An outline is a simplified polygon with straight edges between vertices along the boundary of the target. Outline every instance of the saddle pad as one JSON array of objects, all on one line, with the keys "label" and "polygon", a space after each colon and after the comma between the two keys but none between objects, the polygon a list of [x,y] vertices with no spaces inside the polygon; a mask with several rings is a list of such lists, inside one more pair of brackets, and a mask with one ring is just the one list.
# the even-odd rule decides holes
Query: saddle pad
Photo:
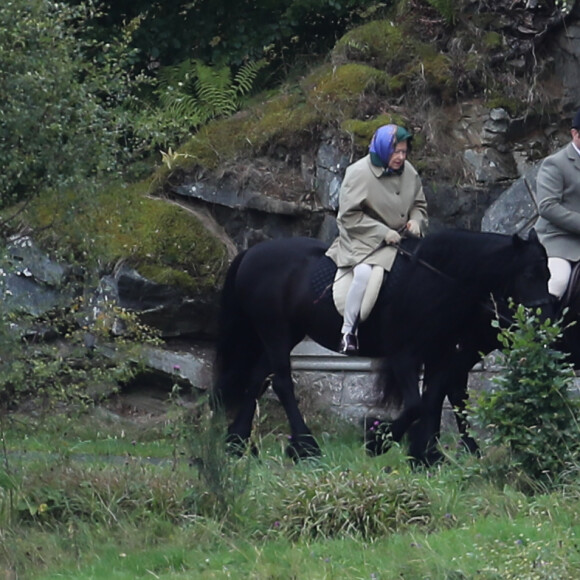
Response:
[{"label": "saddle pad", "polygon": [[[374,265],[371,274],[363,299],[360,315],[360,320],[363,321],[367,319],[374,306],[381,288],[384,275],[384,269],[380,266]],[[333,285],[333,295],[335,306],[340,314],[344,316],[344,311],[347,293],[353,278],[353,272],[352,268],[338,268],[335,277],[335,281]]]}]

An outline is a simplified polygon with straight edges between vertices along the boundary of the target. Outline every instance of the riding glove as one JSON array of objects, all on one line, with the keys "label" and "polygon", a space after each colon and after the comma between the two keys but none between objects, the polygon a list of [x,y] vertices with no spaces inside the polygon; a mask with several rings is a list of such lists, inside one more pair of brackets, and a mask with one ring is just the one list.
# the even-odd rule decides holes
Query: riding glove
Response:
[{"label": "riding glove", "polygon": [[389,245],[393,245],[398,244],[401,240],[401,236],[396,230],[390,229],[386,232],[385,238],[385,242]]},{"label": "riding glove", "polygon": [[411,235],[416,236],[420,236],[421,232],[421,230],[419,224],[416,220],[411,219],[406,223],[406,228]]}]

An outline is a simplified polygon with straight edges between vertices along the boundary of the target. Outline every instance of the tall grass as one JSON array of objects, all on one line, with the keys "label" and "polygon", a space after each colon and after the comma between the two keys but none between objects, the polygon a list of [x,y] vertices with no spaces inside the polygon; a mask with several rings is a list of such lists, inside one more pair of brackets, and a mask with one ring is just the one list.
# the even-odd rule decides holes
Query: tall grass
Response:
[{"label": "tall grass", "polygon": [[[96,416],[85,418],[86,430],[78,426],[69,437],[88,443],[89,437],[119,441],[119,453],[109,446],[107,455],[94,454],[80,458],[70,454],[48,455],[39,449],[31,456],[19,446],[18,439],[5,432],[10,473],[14,485],[11,502],[5,486],[0,485],[0,574],[10,578],[256,578],[323,578],[410,579],[421,578],[494,579],[498,578],[563,579],[579,577],[580,487],[575,477],[567,477],[567,486],[526,494],[516,485],[488,477],[487,458],[449,455],[445,463],[435,468],[412,471],[402,448],[395,447],[383,457],[367,458],[357,431],[350,426],[333,423],[326,419],[316,427],[324,453],[322,459],[294,465],[282,454],[286,436],[274,416],[264,412],[252,440],[261,454],[234,459],[223,454],[223,432],[212,416],[180,410],[166,416],[163,424],[153,429],[158,438],[157,454],[165,450],[165,461],[151,460],[139,444],[141,436],[151,443],[151,433],[126,423],[102,423],[95,427]],[[52,427],[51,432],[28,437],[47,442],[63,435]],[[126,453],[126,437],[132,440],[134,453]],[[123,462],[110,462],[121,455]]]}]

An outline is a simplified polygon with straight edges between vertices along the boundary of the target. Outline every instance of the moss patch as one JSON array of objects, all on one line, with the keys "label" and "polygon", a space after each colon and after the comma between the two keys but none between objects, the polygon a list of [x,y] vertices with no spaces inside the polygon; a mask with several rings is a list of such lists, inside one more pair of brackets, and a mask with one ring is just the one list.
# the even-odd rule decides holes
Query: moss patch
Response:
[{"label": "moss patch", "polygon": [[309,103],[325,118],[349,117],[355,114],[361,97],[369,91],[385,94],[388,83],[388,77],[385,73],[365,64],[350,63],[336,67],[328,67],[315,73],[304,82],[310,85],[308,97]]},{"label": "moss patch", "polygon": [[406,34],[403,27],[396,25],[391,20],[377,20],[356,28],[344,35],[337,43],[332,53],[332,58],[334,63],[342,64],[350,61],[363,62],[392,74],[399,72],[413,59],[412,38]]},{"label": "moss patch", "polygon": [[372,137],[377,129],[382,126],[388,124],[396,124],[401,126],[405,126],[405,120],[398,115],[393,115],[383,114],[375,118],[365,121],[350,119],[346,120],[342,125],[342,129],[352,135],[355,145],[359,148],[363,149],[368,146]]},{"label": "moss patch", "polygon": [[43,197],[42,203],[32,204],[27,212],[27,218],[33,226],[46,228],[39,240],[67,260],[109,267],[120,259],[139,269],[140,273],[158,283],[173,284],[189,292],[203,291],[219,285],[228,262],[226,250],[222,243],[209,233],[197,217],[177,205],[146,197],[149,187],[148,181],[126,187],[117,184],[99,192],[87,195],[71,192],[64,196]]}]

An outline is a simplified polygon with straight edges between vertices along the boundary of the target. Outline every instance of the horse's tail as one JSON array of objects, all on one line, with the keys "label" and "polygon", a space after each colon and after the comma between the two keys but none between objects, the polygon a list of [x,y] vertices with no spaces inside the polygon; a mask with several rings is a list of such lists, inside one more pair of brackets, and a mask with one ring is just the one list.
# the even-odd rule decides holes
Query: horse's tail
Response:
[{"label": "horse's tail", "polygon": [[250,322],[244,314],[243,309],[236,295],[235,283],[239,267],[246,253],[244,250],[235,257],[228,270],[222,291],[218,321],[218,332],[213,371],[213,384],[211,400],[213,408],[223,407],[227,410],[233,408],[243,398],[247,377],[254,357],[250,356],[250,351],[259,342]]},{"label": "horse's tail", "polygon": [[381,359],[379,364],[375,387],[379,394],[381,404],[387,407],[400,408],[404,399],[404,391],[403,386],[400,381],[396,379],[392,365],[388,357]]}]

